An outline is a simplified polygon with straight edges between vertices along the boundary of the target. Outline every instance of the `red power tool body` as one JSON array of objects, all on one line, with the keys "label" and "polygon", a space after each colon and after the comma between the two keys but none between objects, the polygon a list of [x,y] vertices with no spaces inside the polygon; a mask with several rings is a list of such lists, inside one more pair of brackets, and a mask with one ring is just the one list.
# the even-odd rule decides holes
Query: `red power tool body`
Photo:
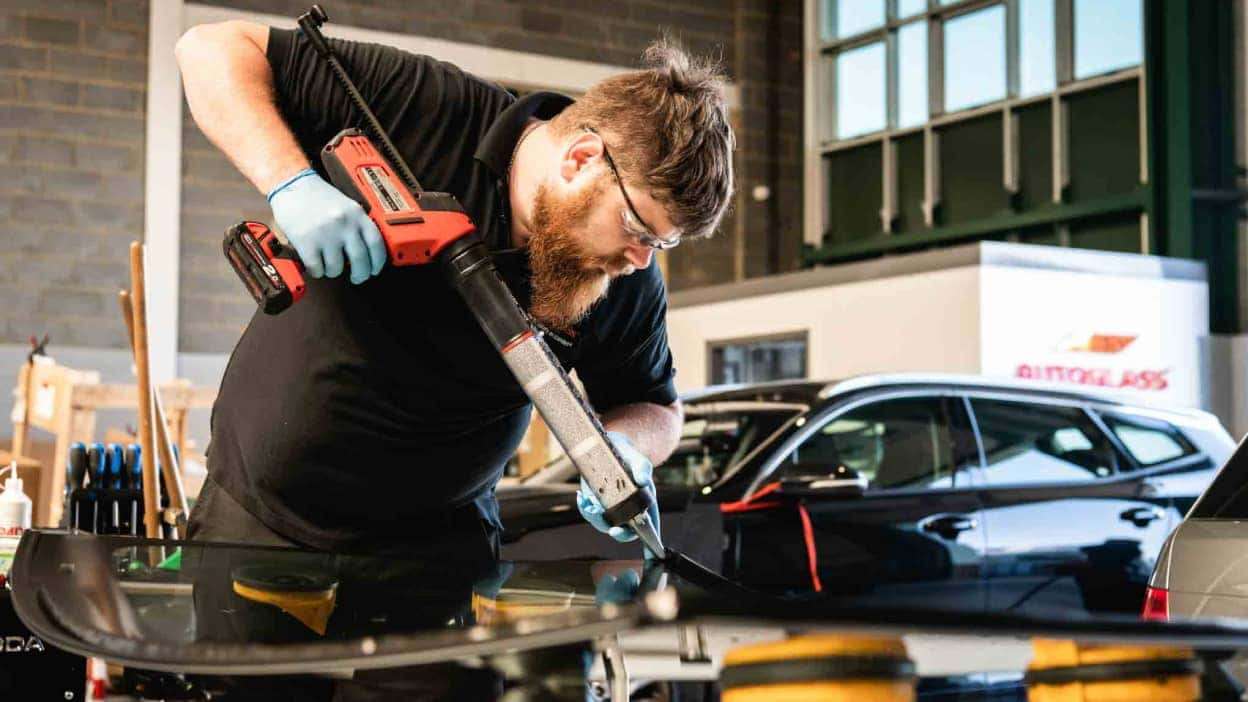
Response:
[{"label": "red power tool body", "polygon": [[[397,267],[430,263],[450,243],[475,232],[475,226],[454,198],[443,193],[426,192],[414,193],[396,176],[387,161],[364,132],[348,128],[336,136],[322,149],[322,161],[333,185],[360,205],[379,229],[391,264]],[[265,224],[246,220],[227,230],[223,247],[227,258],[260,307],[268,314],[278,314],[302,298],[306,288],[302,273],[303,268],[293,247],[282,242]]]}]

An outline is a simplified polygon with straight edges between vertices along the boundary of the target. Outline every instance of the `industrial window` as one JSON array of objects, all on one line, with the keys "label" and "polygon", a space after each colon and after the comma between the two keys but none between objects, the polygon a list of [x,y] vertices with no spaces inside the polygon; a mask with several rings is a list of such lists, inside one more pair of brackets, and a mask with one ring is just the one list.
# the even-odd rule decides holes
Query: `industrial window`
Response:
[{"label": "industrial window", "polygon": [[1019,35],[1019,95],[1024,97],[1050,92],[1056,87],[1055,46],[1055,0],[1019,0],[1020,26],[1026,29]]},{"label": "industrial window", "polygon": [[823,0],[824,37],[842,38],[856,35],[882,26],[885,21],[885,0]]},{"label": "industrial window", "polygon": [[899,66],[898,85],[898,115],[897,122],[899,127],[910,127],[920,125],[927,121],[929,112],[928,97],[928,32],[926,22],[915,22],[904,26],[897,31],[898,61]]},{"label": "industrial window", "polygon": [[957,16],[947,21],[944,26],[944,78],[945,112],[953,112],[1000,100],[1006,96],[1006,31],[1004,6],[999,5]]},{"label": "industrial window", "polygon": [[807,358],[807,340],[805,334],[789,336],[715,342],[711,343],[709,348],[710,384],[722,384],[746,383],[806,378]]},{"label": "industrial window", "polygon": [[[933,242],[999,237],[1025,228],[1060,245],[1151,253],[1149,225],[1144,213],[1148,178],[1145,148],[1143,1],[1130,0],[807,0],[819,19],[810,33],[813,89],[810,93],[807,176],[813,181],[809,240],[829,262]],[[1112,233],[1099,225],[1112,220]]]},{"label": "industrial window", "polygon": [[1141,63],[1143,50],[1142,35],[1142,8],[1139,0],[1074,0],[1074,72],[1076,79],[1082,79],[1114,71]]},{"label": "industrial window", "polygon": [[926,0],[898,0],[898,17],[908,17],[923,11],[926,9]]},{"label": "industrial window", "polygon": [[885,52],[883,43],[874,43],[839,54],[836,61],[837,111],[838,119],[836,131],[838,138],[846,138],[881,130],[886,125],[886,102],[884,78],[885,68]]}]

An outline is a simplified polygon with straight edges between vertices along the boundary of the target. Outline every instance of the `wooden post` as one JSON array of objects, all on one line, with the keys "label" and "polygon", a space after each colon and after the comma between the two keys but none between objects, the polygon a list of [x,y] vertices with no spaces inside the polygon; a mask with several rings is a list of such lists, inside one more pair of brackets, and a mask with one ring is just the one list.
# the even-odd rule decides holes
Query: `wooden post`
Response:
[{"label": "wooden post", "polygon": [[19,395],[15,398],[17,402],[21,403],[20,412],[16,415],[20,418],[15,423],[11,447],[12,454],[16,456],[24,456],[29,435],[30,417],[33,391],[32,387],[34,371],[33,360],[25,362],[19,371]]},{"label": "wooden post", "polygon": [[[169,492],[169,506],[175,538],[181,536],[189,512],[187,505],[178,461],[173,452],[168,423],[159,391],[154,389],[151,393],[154,411],[156,441],[160,456],[161,473],[164,478],[166,488]],[[127,323],[132,352],[136,352],[137,365],[137,348],[135,344],[133,303],[128,291],[119,291],[118,297],[123,316]]]},{"label": "wooden post", "polygon": [[154,447],[153,426],[153,407],[148,358],[148,342],[146,318],[144,249],[141,243],[135,241],[130,244],[130,262],[133,316],[132,315],[134,351],[137,373],[139,434],[142,453],[142,477],[145,514],[144,518],[145,534],[148,538],[160,538],[159,517],[160,504],[159,495],[160,486],[156,471],[157,457]]}]

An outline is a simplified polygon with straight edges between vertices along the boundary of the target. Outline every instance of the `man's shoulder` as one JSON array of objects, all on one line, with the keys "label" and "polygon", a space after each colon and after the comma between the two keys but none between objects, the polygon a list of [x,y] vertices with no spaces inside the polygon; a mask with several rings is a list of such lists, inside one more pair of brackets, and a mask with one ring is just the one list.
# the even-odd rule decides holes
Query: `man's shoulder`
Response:
[{"label": "man's shoulder", "polygon": [[[389,45],[372,42],[332,39],[331,43],[338,54],[350,64],[354,58],[359,63],[369,64],[369,69],[374,71],[379,82],[392,87],[396,81],[411,81],[433,78],[431,83],[445,91],[456,85],[460,90],[451,90],[444,98],[471,98],[494,105],[501,104],[505,106],[515,98],[499,84],[468,72],[456,64],[428,55]],[[294,56],[298,42],[298,31],[270,27],[268,57],[275,70],[279,70]]]}]

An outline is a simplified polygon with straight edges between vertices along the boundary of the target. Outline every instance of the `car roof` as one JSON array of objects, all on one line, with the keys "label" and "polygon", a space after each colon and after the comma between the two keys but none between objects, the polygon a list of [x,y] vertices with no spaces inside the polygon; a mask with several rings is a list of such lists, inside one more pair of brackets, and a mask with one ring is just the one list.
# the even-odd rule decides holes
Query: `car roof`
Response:
[{"label": "car roof", "polygon": [[686,393],[681,396],[683,402],[693,403],[754,401],[759,402],[778,402],[810,405],[819,401],[821,391],[830,386],[828,381],[788,380],[753,383],[715,385]]},{"label": "car roof", "polygon": [[788,380],[711,386],[682,395],[682,400],[689,403],[721,402],[728,401],[789,402],[813,406],[863,391],[888,387],[940,387],[963,390],[1004,391],[1135,409],[1165,414],[1174,419],[1184,418],[1205,423],[1213,417],[1203,410],[1157,406],[1116,395],[1105,389],[1090,387],[1086,389],[1036,380],[953,373],[907,373],[866,374],[839,380]]}]

